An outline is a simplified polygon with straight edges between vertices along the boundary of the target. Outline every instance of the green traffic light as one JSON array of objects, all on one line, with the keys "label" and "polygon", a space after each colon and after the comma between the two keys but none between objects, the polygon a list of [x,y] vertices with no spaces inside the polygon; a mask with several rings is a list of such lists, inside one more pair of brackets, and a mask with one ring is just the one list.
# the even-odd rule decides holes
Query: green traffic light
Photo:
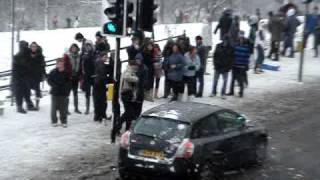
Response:
[{"label": "green traffic light", "polygon": [[107,23],[107,28],[109,32],[116,33],[117,29],[116,24],[115,24],[111,22],[109,23]]}]

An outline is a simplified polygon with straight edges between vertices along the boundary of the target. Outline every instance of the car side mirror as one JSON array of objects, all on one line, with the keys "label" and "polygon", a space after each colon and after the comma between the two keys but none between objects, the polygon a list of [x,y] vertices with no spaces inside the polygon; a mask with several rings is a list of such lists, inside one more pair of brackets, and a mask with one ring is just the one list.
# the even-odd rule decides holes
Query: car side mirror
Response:
[{"label": "car side mirror", "polygon": [[246,122],[246,118],[242,115],[241,115],[236,119],[236,123],[240,125],[243,125],[244,126]]}]

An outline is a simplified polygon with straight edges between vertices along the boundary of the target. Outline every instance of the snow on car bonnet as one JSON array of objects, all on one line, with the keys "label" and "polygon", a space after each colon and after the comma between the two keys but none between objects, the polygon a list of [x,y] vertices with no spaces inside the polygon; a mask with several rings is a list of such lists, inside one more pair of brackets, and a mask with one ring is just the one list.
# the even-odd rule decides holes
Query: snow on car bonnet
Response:
[{"label": "snow on car bonnet", "polygon": [[179,120],[179,116],[182,114],[175,110],[170,110],[168,111],[161,111],[152,113],[147,116],[156,117],[166,118],[168,119]]}]

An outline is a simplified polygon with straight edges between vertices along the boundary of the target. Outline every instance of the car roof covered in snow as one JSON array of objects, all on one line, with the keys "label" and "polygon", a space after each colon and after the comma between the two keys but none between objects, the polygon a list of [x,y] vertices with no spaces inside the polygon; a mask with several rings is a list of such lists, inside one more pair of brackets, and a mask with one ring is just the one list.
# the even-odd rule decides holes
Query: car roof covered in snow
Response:
[{"label": "car roof covered in snow", "polygon": [[189,123],[193,123],[199,120],[216,112],[225,109],[223,108],[218,106],[205,104],[201,103],[191,102],[174,102],[172,103],[164,104],[153,108],[143,113],[142,116],[147,117],[155,117],[171,119]]}]

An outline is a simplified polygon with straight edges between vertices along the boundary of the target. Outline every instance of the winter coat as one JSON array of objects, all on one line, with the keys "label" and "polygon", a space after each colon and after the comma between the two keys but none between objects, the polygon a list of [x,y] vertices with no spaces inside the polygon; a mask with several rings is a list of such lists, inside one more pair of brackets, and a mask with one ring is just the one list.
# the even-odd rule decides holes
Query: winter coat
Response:
[{"label": "winter coat", "polygon": [[95,51],[96,51],[96,55],[98,55],[102,52],[106,51],[110,51],[110,46],[107,41],[103,42],[96,42]]},{"label": "winter coat", "polygon": [[313,33],[315,30],[317,25],[320,18],[320,15],[309,14],[307,15],[306,16],[305,31],[308,33]]},{"label": "winter coat", "polygon": [[231,70],[234,63],[234,50],[232,46],[225,47],[223,44],[224,43],[221,43],[217,45],[215,50],[213,59],[214,65],[215,70],[222,73],[228,72]]},{"label": "winter coat", "polygon": [[[169,69],[168,70],[167,76],[168,80],[175,81],[182,81],[184,72],[185,61],[184,56],[180,53],[173,53],[168,59],[166,63],[168,64],[166,64]],[[174,66],[176,67],[171,67]]]},{"label": "winter coat", "polygon": [[282,16],[277,15],[275,16],[273,16],[269,21],[268,27],[272,37],[271,38],[272,41],[277,42],[281,41],[282,39],[282,34],[284,30],[284,23],[281,17]]},{"label": "winter coat", "polygon": [[45,70],[46,64],[44,58],[44,57],[40,51],[38,51],[35,55],[30,57],[30,67],[32,67],[31,76],[32,86],[36,86],[37,85],[44,80],[46,73],[46,68]]},{"label": "winter coat", "polygon": [[131,60],[135,60],[136,55],[140,52],[140,49],[136,49],[132,44],[131,46],[127,48],[128,59]]},{"label": "winter coat", "polygon": [[205,67],[207,62],[206,55],[206,51],[207,51],[205,46],[202,44],[198,44],[197,47],[198,53],[198,57],[199,55],[201,65],[199,70],[202,71],[200,70],[204,70],[204,66]]},{"label": "winter coat", "polygon": [[264,31],[260,29],[256,32],[256,36],[255,47],[261,46],[264,50],[265,47],[266,39],[266,35]]},{"label": "winter coat", "polygon": [[197,71],[199,70],[201,65],[199,56],[197,55],[196,55],[193,57],[191,57],[189,52],[185,54],[185,59],[184,74],[182,75],[189,77],[193,77],[195,76]]},{"label": "winter coat", "polygon": [[293,16],[286,17],[288,18],[285,21],[285,35],[290,37],[294,37],[295,34],[297,30],[297,28],[301,23],[297,18],[297,17],[293,15]]},{"label": "winter coat", "polygon": [[161,51],[154,50],[153,53],[153,60],[154,76],[156,78],[161,78],[162,74],[163,76],[162,63],[163,65]]},{"label": "winter coat", "polygon": [[27,47],[26,49],[20,50],[20,52],[14,56],[13,64],[12,69],[12,80],[13,84],[23,82],[29,82],[32,78],[32,68],[30,63],[31,61],[30,51]]},{"label": "winter coat", "polygon": [[90,76],[94,75],[95,69],[94,71],[95,59],[95,49],[93,43],[90,41],[85,39],[82,44],[80,59],[81,59],[81,71],[83,75],[87,77],[92,77]]},{"label": "winter coat", "polygon": [[80,71],[81,67],[80,55],[78,54],[74,54],[68,53],[67,55],[69,60],[70,60],[71,67],[72,71],[72,77],[79,77],[81,73]]},{"label": "winter coat", "polygon": [[95,67],[95,76],[94,74],[95,80],[95,84],[102,84],[106,85],[112,83],[113,81],[113,62],[110,61],[109,64],[107,64],[104,62],[100,60],[99,59],[96,63]]},{"label": "winter coat", "polygon": [[143,102],[144,98],[144,86],[146,79],[146,71],[145,66],[139,66],[141,67],[133,66],[129,66],[128,64],[127,68],[123,74],[122,78],[121,95],[123,101],[132,102]]},{"label": "winter coat", "polygon": [[250,61],[250,57],[252,53],[252,45],[250,43],[246,42],[242,44],[236,44],[234,47],[234,66],[239,67],[243,67],[248,68]]},{"label": "winter coat", "polygon": [[232,25],[233,20],[231,16],[227,14],[224,14],[220,19],[218,24],[215,30],[215,34],[220,28],[220,38],[222,39],[224,35],[229,34],[230,30],[230,29]]},{"label": "winter coat", "polygon": [[55,68],[49,73],[48,78],[48,82],[49,86],[51,86],[50,94],[51,94],[54,96],[65,96],[65,97],[69,96],[71,88],[71,81],[68,76],[67,72],[59,72],[57,68]]}]

